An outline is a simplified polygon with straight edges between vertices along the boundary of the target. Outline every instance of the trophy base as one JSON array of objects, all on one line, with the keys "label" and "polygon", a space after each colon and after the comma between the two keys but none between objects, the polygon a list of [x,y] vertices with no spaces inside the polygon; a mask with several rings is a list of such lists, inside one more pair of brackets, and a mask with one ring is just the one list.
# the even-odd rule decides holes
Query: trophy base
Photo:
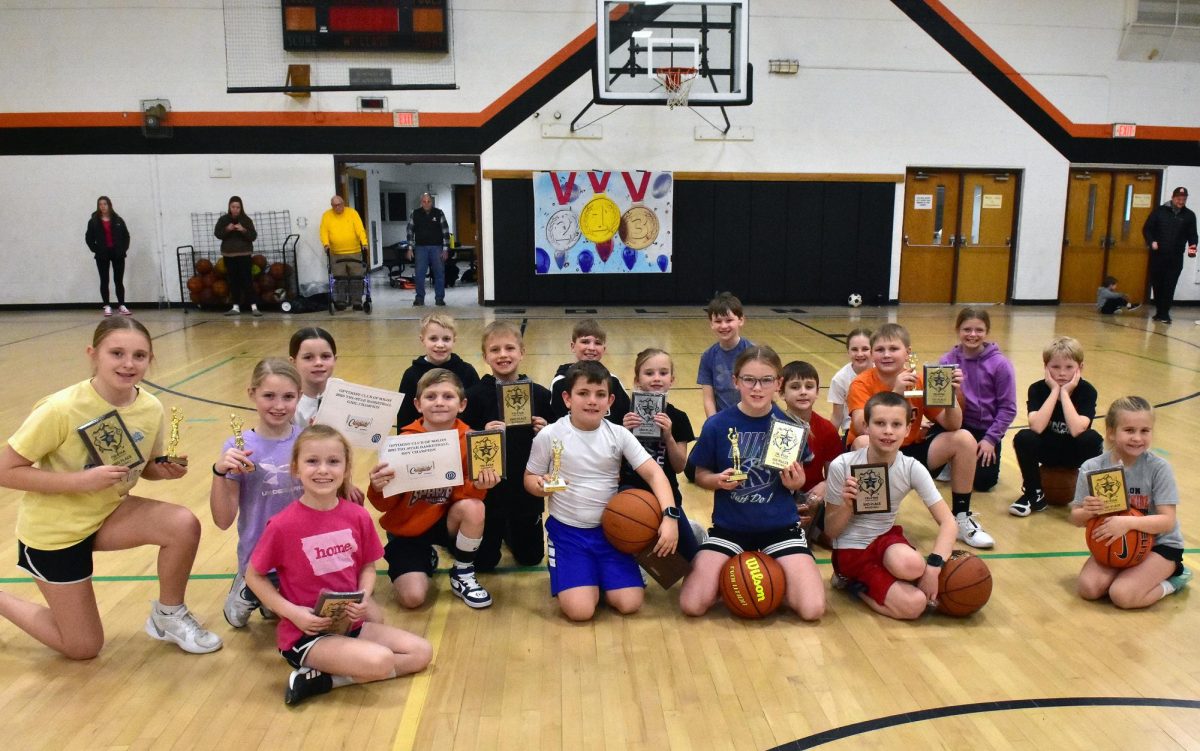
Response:
[{"label": "trophy base", "polygon": [[744,481],[748,478],[748,474],[745,472],[738,471],[728,475],[728,479],[733,482],[740,482]]},{"label": "trophy base", "polygon": [[902,394],[906,398],[918,398],[924,396],[924,390],[907,390]]},{"label": "trophy base", "polygon": [[564,490],[567,488],[567,482],[560,480],[555,482],[548,482],[543,484],[543,490],[548,494]]},{"label": "trophy base", "polygon": [[162,464],[169,463],[176,464],[180,466],[188,466],[188,461],[186,457],[168,456],[160,456],[155,458],[155,463]]}]

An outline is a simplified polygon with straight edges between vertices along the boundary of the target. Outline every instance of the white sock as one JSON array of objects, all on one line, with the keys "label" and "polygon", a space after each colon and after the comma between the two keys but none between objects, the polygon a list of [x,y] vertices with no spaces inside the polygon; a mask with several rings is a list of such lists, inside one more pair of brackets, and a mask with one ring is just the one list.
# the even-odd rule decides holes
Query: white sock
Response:
[{"label": "white sock", "polygon": [[257,311],[258,309],[256,304],[252,304],[251,306],[251,310],[253,311]]},{"label": "white sock", "polygon": [[1160,597],[1160,599],[1174,593],[1176,590],[1175,586],[1168,580],[1163,580],[1160,585],[1162,590],[1162,594]]},{"label": "white sock", "polygon": [[332,684],[332,688],[335,689],[354,684],[355,682],[353,678],[349,676],[331,675]]},{"label": "white sock", "polygon": [[473,552],[478,550],[481,545],[482,537],[476,538],[469,537],[461,531],[459,531],[456,540],[456,547],[465,552]]},{"label": "white sock", "polygon": [[231,310],[240,312],[240,306],[236,304],[232,306]]},{"label": "white sock", "polygon": [[168,616],[176,615],[186,608],[182,602],[181,604],[168,606],[162,604],[156,600],[153,604],[154,609],[158,614]]}]

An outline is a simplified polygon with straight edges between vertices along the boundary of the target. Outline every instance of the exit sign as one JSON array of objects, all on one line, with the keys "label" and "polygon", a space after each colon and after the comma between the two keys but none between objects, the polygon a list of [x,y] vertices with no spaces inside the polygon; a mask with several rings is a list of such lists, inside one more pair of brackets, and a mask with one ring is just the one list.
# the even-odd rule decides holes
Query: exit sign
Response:
[{"label": "exit sign", "polygon": [[1136,123],[1114,123],[1112,127],[1112,138],[1136,138]]},{"label": "exit sign", "polygon": [[419,116],[417,111],[412,111],[398,110],[393,112],[393,126],[398,128],[401,127],[419,127]]}]

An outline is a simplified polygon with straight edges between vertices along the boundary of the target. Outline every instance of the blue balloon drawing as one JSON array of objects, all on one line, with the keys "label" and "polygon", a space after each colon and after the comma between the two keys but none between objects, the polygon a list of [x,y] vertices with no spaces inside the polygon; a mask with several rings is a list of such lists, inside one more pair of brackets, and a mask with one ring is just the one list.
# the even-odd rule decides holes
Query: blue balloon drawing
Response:
[{"label": "blue balloon drawing", "polygon": [[535,273],[540,275],[548,273],[550,269],[550,258],[548,253],[540,247],[535,247]]},{"label": "blue balloon drawing", "polygon": [[626,247],[622,254],[622,259],[629,270],[633,270],[638,258],[638,254],[636,250]]},{"label": "blue balloon drawing", "polygon": [[563,268],[566,262],[566,250],[562,251],[556,251],[554,255],[554,259],[556,264],[559,269]]},{"label": "blue balloon drawing", "polygon": [[662,272],[666,272],[668,268],[669,263],[669,259],[664,255],[660,254],[657,258],[657,264]]},{"label": "blue balloon drawing", "polygon": [[662,173],[654,179],[651,189],[652,195],[656,198],[663,198],[669,193],[672,187],[673,181],[672,175],[668,173]]},{"label": "blue balloon drawing", "polygon": [[595,260],[593,253],[589,250],[583,250],[579,252],[577,259],[579,267],[582,272],[587,273],[592,269]]}]

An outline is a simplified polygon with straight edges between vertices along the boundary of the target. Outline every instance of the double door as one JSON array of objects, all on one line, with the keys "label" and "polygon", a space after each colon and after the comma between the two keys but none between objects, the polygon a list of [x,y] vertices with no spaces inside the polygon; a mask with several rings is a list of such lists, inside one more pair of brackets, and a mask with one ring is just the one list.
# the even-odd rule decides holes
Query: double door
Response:
[{"label": "double door", "polygon": [[1146,300],[1148,253],[1141,231],[1146,219],[1154,208],[1159,191],[1159,173],[1151,171],[1118,171],[1076,168],[1070,172],[1058,300],[1063,303],[1093,303],[1104,276],[1110,275],[1119,279],[1119,290],[1136,303]]},{"label": "double door", "polygon": [[1009,296],[1020,175],[1016,171],[994,170],[982,171],[910,169],[906,176],[905,205],[900,277],[899,301],[911,303],[980,303],[1005,302]]}]

